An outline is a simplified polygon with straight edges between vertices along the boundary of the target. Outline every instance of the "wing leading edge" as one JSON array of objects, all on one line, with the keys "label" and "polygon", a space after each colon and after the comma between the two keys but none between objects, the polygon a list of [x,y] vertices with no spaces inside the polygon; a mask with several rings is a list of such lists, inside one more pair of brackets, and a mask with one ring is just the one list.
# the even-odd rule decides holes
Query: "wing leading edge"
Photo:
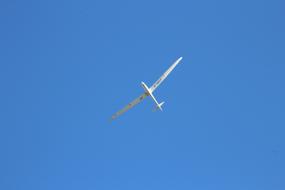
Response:
[{"label": "wing leading edge", "polygon": [[116,118],[130,109],[139,103],[145,98],[148,96],[147,93],[145,93],[141,95],[126,106],[122,109],[114,114],[112,117],[112,119],[115,119]]}]

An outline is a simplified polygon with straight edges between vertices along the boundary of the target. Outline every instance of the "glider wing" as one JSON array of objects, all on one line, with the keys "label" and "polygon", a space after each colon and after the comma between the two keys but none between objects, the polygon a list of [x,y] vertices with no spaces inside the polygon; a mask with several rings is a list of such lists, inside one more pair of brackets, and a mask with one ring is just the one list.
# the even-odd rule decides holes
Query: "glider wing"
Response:
[{"label": "glider wing", "polygon": [[176,63],[173,63],[167,71],[150,87],[151,92],[153,92],[165,79],[172,71],[182,59],[182,57],[181,57],[174,62]]},{"label": "glider wing", "polygon": [[112,117],[112,119],[114,119],[118,117],[119,116],[133,107],[139,103],[145,98],[148,96],[147,93],[145,93],[143,94],[134,100],[122,109],[114,114]]}]

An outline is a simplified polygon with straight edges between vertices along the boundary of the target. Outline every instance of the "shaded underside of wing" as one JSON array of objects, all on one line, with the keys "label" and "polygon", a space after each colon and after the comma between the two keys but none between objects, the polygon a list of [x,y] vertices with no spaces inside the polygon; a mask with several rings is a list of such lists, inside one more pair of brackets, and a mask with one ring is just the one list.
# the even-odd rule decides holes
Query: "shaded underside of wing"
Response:
[{"label": "shaded underside of wing", "polygon": [[134,100],[122,109],[114,114],[112,117],[112,119],[114,119],[118,117],[119,116],[133,107],[142,101],[143,99],[147,97],[147,93],[145,93],[143,94]]}]

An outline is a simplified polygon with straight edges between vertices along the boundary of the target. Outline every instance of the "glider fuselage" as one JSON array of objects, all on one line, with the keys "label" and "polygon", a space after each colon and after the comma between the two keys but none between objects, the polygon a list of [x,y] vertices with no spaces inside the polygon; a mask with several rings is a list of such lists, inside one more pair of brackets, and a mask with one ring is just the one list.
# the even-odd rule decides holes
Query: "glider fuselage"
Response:
[{"label": "glider fuselage", "polygon": [[141,84],[144,89],[144,90],[147,94],[149,96],[153,99],[158,109],[160,109],[162,112],[162,107],[161,107],[163,103],[158,103],[158,102],[153,95],[151,89],[149,88],[148,87],[144,82],[141,82]]}]

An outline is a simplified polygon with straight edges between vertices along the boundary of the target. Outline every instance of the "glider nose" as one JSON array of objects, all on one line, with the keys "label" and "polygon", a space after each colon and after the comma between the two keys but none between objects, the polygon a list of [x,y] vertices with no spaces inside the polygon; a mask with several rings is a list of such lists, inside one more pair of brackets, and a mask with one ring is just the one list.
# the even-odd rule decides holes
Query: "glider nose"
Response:
[{"label": "glider nose", "polygon": [[147,86],[144,82],[141,82],[141,86],[146,90]]}]

